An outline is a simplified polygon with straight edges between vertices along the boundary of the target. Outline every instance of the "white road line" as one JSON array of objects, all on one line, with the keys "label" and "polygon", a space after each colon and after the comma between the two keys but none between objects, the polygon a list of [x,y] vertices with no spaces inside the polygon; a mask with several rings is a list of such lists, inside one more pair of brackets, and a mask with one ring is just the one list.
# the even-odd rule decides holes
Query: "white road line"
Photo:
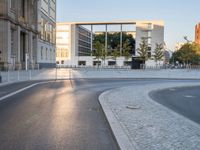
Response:
[{"label": "white road line", "polygon": [[2,97],[0,97],[0,101],[4,100],[10,97],[22,92],[33,87],[37,85],[48,83],[50,82],[41,82],[33,84],[21,89],[11,93]]},{"label": "white road line", "polygon": [[171,91],[176,91],[176,89],[172,88],[168,89]]},{"label": "white road line", "polygon": [[189,98],[194,98],[196,96],[188,95],[184,95],[184,97]]}]

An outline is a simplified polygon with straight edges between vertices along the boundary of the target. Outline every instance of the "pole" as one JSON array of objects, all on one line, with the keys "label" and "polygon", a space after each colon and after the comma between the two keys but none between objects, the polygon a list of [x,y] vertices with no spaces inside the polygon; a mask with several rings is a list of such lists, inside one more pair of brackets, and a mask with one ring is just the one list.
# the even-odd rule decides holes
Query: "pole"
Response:
[{"label": "pole", "polygon": [[17,73],[18,75],[18,82],[20,79],[19,75],[20,77],[19,72],[19,68]]},{"label": "pole", "polygon": [[105,26],[106,30],[105,35],[105,52],[107,52],[108,42],[108,33],[107,29],[108,31],[107,27],[107,23]]},{"label": "pole", "polygon": [[32,77],[31,73],[31,70],[29,70],[29,80],[33,79],[32,78],[31,75]]},{"label": "pole", "polygon": [[93,50],[93,25],[91,25],[91,53]]},{"label": "pole", "polygon": [[56,69],[55,80],[57,80],[57,66]]},{"label": "pole", "polygon": [[120,26],[120,56],[122,56],[122,46],[123,38],[123,34],[122,29],[123,31],[122,23]]},{"label": "pole", "polygon": [[10,77],[9,70],[8,68],[7,77],[7,82],[10,82]]}]

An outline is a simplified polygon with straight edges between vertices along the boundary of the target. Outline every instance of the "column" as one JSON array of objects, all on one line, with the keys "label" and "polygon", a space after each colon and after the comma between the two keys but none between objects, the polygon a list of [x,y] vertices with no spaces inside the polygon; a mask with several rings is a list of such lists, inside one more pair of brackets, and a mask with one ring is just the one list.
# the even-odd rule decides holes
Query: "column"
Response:
[{"label": "column", "polygon": [[91,53],[93,50],[93,25],[91,25]]},{"label": "column", "polygon": [[122,29],[123,31],[122,27],[122,23],[120,26],[120,56],[122,56],[122,47],[123,45],[122,46],[123,40],[123,33]]},{"label": "column", "polygon": [[32,32],[29,32],[28,35],[28,51],[29,61],[32,65],[33,59],[33,36]]},{"label": "column", "polygon": [[17,27],[14,34],[14,45],[16,57],[16,64],[19,65],[20,65],[21,61],[20,63],[20,34],[21,30],[19,26],[17,26]]},{"label": "column", "polygon": [[29,61],[30,57],[29,52],[29,43],[30,45],[29,40],[29,35],[28,31],[25,35],[25,69],[27,70],[29,66]]},{"label": "column", "polygon": [[107,52],[108,44],[108,33],[107,29],[108,31],[107,27],[107,23],[105,26],[105,31],[106,29],[105,34],[105,52]]}]

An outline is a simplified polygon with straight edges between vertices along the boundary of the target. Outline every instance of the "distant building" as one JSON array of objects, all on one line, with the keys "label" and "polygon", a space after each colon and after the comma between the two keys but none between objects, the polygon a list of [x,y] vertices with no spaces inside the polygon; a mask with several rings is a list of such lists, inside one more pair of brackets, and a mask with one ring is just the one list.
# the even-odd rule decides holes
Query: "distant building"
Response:
[{"label": "distant building", "polygon": [[177,42],[175,45],[175,49],[174,47],[175,51],[177,51],[186,43],[182,42]]},{"label": "distant building", "polygon": [[195,28],[195,42],[199,44],[200,44],[200,23],[196,25]]},{"label": "distant building", "polygon": [[[135,39],[135,56],[139,55],[137,51],[141,42],[141,39],[146,39],[149,49],[149,57],[151,58],[153,56],[156,43],[160,44],[164,44],[164,21],[128,21],[126,22],[87,22],[57,23],[57,41],[56,39],[57,45],[57,56],[56,58],[57,64],[66,65],[70,66],[71,65],[76,66],[80,65],[89,66],[93,66],[97,64],[97,60],[94,59],[91,55],[93,48],[93,35],[98,34],[105,34],[105,45],[106,50],[108,50],[106,47],[108,47],[108,33],[114,33],[107,30],[109,25],[119,25],[121,29],[119,30],[120,36],[120,54],[122,51],[122,47],[123,31],[122,29],[123,25],[130,25],[133,27],[135,27],[133,31],[126,32],[132,34]],[[131,64],[131,59],[127,60],[124,56],[120,56],[116,61],[110,58],[105,61],[105,65],[111,65],[115,64],[118,66],[123,66],[127,64]],[[105,27],[105,31],[97,31],[97,32],[93,29],[95,25],[100,25]],[[153,65],[156,63],[151,59],[146,62],[148,66],[149,65]],[[86,29],[85,26],[89,26],[90,27]]]},{"label": "distant building", "polygon": [[38,27],[38,12],[37,14],[38,6],[38,0],[1,0],[0,3],[0,68],[11,69],[23,69],[32,67],[36,67],[35,66],[37,62],[37,55]]},{"label": "distant building", "polygon": [[86,62],[78,59],[84,56],[85,57],[90,57],[91,55],[91,44],[92,40],[91,31],[90,31],[85,28],[81,26],[76,26],[75,24],[65,23],[57,23],[56,45],[56,60],[57,64],[68,65],[86,65]]},{"label": "distant building", "polygon": [[0,68],[9,69],[28,69],[42,67],[55,67],[55,53],[56,31],[56,0],[1,0],[0,3],[0,64]]},{"label": "distant building", "polygon": [[55,67],[56,61],[56,56],[55,58],[56,50],[56,0],[39,0],[38,17],[39,27],[38,25],[39,34],[37,56],[37,63],[38,63],[40,68],[42,68]]}]

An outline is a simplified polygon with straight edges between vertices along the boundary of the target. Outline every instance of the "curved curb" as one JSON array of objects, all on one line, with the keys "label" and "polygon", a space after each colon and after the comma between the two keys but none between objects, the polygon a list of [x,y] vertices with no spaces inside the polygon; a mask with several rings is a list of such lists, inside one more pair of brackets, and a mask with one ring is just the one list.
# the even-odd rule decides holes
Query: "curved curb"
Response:
[{"label": "curved curb", "polygon": [[105,95],[113,91],[115,89],[107,91],[106,91],[102,93],[99,97],[99,101],[102,107],[106,117],[108,121],[111,128],[113,134],[117,142],[120,149],[123,150],[137,150],[134,147],[134,146],[130,141],[128,137],[122,128],[119,122],[109,107],[105,101],[106,98]]},{"label": "curved curb", "polygon": [[[131,86],[125,86],[118,88],[109,90],[102,93],[99,97],[99,101],[102,107],[107,119],[109,123],[114,136],[121,150],[137,150],[139,149],[136,143],[135,142],[134,144],[132,140],[131,142],[128,136],[118,120],[107,103],[108,97],[107,99],[106,95],[109,94],[118,89],[122,89],[128,87],[133,87]],[[159,86],[155,88],[149,90],[144,93],[145,97],[149,100],[154,101],[149,95],[149,93],[153,91],[157,91],[172,88],[191,87],[200,85],[199,83],[188,83],[188,85],[181,83],[178,85],[176,85],[172,83],[170,86],[170,84],[165,87],[160,88]],[[161,106],[165,108],[166,110],[171,111],[170,109],[160,104],[155,102],[156,104]],[[187,119],[187,122],[189,122],[196,126],[198,125],[196,123],[192,121]],[[182,116],[173,111],[174,115]],[[184,116],[181,117],[185,118]]]}]

